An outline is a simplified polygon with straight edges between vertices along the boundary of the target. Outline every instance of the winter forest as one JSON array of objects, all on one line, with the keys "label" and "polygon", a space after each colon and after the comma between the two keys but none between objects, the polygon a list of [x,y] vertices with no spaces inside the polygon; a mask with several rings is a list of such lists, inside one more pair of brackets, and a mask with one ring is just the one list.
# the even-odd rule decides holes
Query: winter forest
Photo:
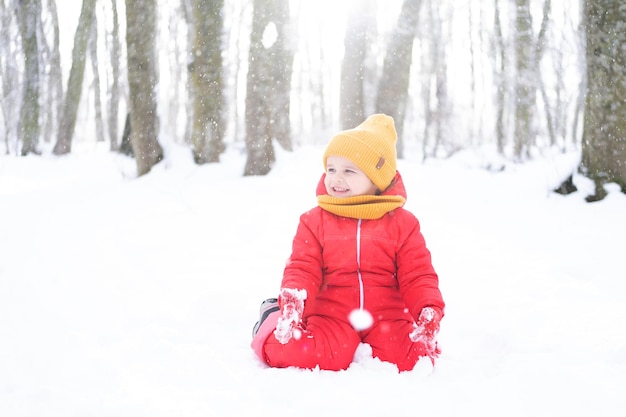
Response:
[{"label": "winter forest", "polygon": [[[0,0],[0,417],[132,417],[351,416],[622,417],[626,408],[626,290],[623,237],[626,221],[626,0]],[[379,112],[393,116],[399,137],[397,166],[406,187],[406,206],[419,220],[446,305],[438,340],[442,352],[436,363],[420,359],[413,370],[403,372],[374,356],[371,345],[361,343],[347,371],[267,368],[249,347],[262,300],[277,295],[300,217],[317,205],[316,186],[324,171],[321,155],[332,136]]]},{"label": "winter forest", "polygon": [[[138,176],[145,174],[164,157],[164,141],[188,146],[197,164],[217,163],[228,146],[242,146],[247,154],[243,175],[263,175],[271,171],[277,145],[288,151],[307,143],[322,143],[328,139],[315,132],[354,127],[372,113],[381,111],[394,117],[399,134],[398,155],[418,162],[430,158],[446,158],[464,149],[480,149],[514,163],[523,163],[545,153],[581,150],[579,171],[596,182],[596,192],[589,201],[603,198],[602,183],[615,182],[626,191],[626,53],[626,9],[620,0],[590,0],[559,2],[548,0],[441,1],[427,0],[380,1],[210,0],[88,0],[65,2],[50,0],[0,0],[1,138],[5,155],[51,154],[60,156],[71,152],[75,143],[108,142],[110,150],[136,156]],[[570,189],[564,177],[563,191]]]}]

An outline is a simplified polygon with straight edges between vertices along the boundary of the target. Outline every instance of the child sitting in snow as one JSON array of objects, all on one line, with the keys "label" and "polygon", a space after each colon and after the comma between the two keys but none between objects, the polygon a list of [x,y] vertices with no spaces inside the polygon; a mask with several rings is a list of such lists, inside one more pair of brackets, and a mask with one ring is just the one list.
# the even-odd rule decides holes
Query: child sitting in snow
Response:
[{"label": "child sitting in snow", "polygon": [[318,368],[328,370],[348,369],[359,343],[370,344],[374,358],[395,364],[400,371],[412,370],[420,357],[429,357],[432,362],[440,353],[436,340],[444,304],[438,285],[438,279],[416,217],[404,208],[406,193],[400,174],[396,170],[396,134],[393,118],[377,113],[355,128],[341,132],[330,141],[323,156],[325,171],[317,187],[318,206],[302,215],[293,242],[293,250],[285,268],[278,298],[268,299],[261,304],[261,318],[254,328],[252,346],[255,353],[271,367]]}]

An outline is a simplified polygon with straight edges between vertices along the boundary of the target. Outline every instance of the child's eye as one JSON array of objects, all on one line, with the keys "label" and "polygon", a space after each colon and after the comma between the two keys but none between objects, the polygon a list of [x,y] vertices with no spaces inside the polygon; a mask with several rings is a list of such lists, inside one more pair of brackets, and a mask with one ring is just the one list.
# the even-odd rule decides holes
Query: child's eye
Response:
[{"label": "child's eye", "polygon": [[333,168],[327,168],[327,172],[332,173],[336,172],[335,171],[335,169]]},{"label": "child's eye", "polygon": [[355,171],[350,169],[346,169],[345,172],[348,173],[355,173]]}]

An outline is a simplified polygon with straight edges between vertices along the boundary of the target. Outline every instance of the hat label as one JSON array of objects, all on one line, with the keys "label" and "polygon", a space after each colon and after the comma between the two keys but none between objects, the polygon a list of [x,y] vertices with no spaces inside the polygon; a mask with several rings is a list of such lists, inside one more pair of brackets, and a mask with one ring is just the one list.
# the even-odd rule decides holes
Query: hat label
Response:
[{"label": "hat label", "polygon": [[380,158],[377,164],[376,165],[376,169],[379,170],[382,168],[385,162],[385,161],[384,157],[380,157]]}]

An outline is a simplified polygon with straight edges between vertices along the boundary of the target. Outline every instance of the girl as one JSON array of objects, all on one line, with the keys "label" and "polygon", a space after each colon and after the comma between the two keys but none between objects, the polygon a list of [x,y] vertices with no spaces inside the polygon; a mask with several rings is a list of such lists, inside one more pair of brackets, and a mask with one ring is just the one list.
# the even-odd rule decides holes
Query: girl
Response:
[{"label": "girl", "polygon": [[438,279],[416,217],[404,208],[406,193],[400,174],[396,170],[396,133],[393,118],[382,114],[374,114],[356,128],[340,132],[329,142],[323,157],[325,171],[317,187],[318,206],[302,215],[293,242],[292,253],[286,265],[278,297],[264,301],[261,307],[261,318],[254,328],[252,346],[255,353],[271,367],[294,367],[339,370],[348,368],[360,343],[370,344],[374,357],[395,364],[400,371],[412,370],[420,357],[429,357],[433,363],[440,352],[436,340],[444,304],[438,285]]}]

